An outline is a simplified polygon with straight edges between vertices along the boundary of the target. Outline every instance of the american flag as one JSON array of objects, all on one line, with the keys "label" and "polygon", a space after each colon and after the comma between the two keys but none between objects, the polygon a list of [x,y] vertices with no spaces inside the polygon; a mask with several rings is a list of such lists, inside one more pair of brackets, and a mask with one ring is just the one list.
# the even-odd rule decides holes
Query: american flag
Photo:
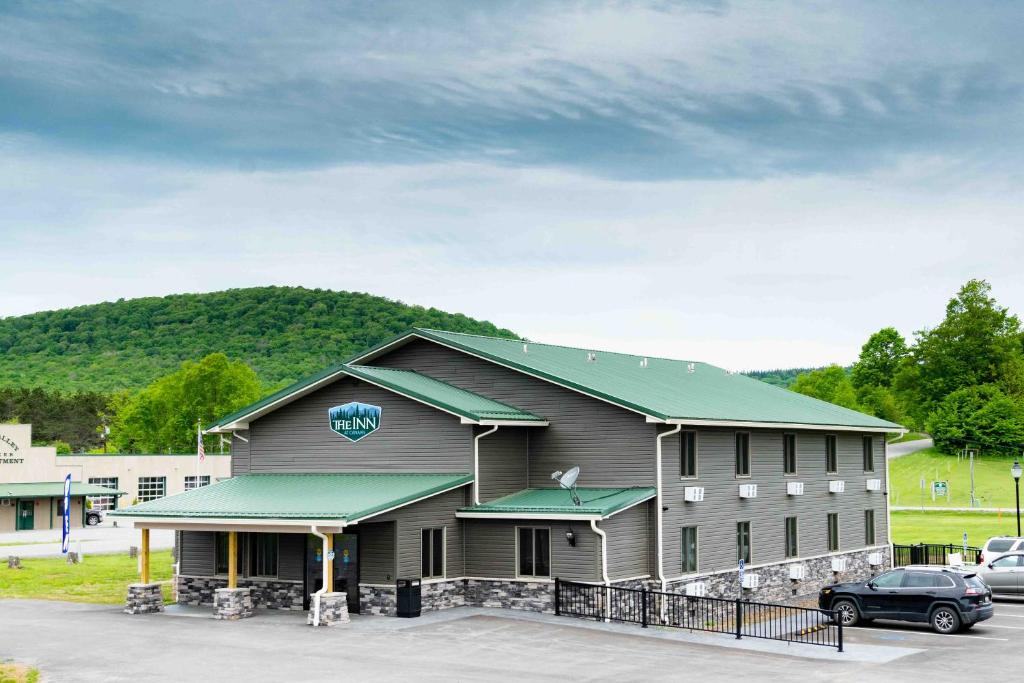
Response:
[{"label": "american flag", "polygon": [[203,440],[203,436],[201,426],[197,426],[197,454],[198,462],[201,463],[205,461],[205,450]]}]

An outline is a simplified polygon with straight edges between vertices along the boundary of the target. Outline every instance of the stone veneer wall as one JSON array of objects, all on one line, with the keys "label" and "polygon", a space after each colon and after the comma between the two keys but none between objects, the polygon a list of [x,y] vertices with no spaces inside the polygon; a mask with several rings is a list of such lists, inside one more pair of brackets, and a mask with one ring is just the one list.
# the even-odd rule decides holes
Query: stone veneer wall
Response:
[{"label": "stone veneer wall", "polygon": [[[303,581],[285,581],[244,577],[238,577],[238,587],[250,587],[254,606],[272,609],[303,610]],[[213,607],[215,591],[219,588],[227,588],[227,578],[200,576],[178,575],[177,580],[178,604]]]},{"label": "stone veneer wall", "polygon": [[362,584],[359,586],[360,596],[360,613],[365,615],[390,616],[395,616],[397,612],[397,594],[395,586],[388,587]]}]

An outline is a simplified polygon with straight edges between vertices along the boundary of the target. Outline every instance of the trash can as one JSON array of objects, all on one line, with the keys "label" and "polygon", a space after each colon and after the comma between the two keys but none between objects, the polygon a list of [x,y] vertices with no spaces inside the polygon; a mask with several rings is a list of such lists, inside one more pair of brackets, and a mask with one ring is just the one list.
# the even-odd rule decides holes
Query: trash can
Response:
[{"label": "trash can", "polygon": [[398,579],[396,583],[397,601],[397,611],[396,616],[406,618],[419,617],[421,614],[421,579]]}]

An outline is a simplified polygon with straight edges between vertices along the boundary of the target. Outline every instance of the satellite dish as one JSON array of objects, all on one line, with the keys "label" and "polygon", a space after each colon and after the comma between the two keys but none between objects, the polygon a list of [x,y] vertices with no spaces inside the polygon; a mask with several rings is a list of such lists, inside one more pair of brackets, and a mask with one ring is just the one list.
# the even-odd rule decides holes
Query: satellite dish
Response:
[{"label": "satellite dish", "polygon": [[580,473],[580,466],[575,466],[564,473],[560,471],[552,473],[551,478],[559,483],[560,487],[568,490],[575,506],[580,506],[581,502],[576,492],[576,483]]}]

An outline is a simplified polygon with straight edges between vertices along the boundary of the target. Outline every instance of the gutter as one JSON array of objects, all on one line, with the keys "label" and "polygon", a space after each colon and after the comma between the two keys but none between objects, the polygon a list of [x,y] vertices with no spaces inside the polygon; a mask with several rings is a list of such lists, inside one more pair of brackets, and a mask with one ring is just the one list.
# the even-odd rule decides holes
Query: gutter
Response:
[{"label": "gutter", "polygon": [[499,429],[499,425],[494,425],[490,430],[480,433],[474,437],[473,463],[474,469],[473,473],[474,477],[473,482],[473,495],[474,505],[480,505],[480,497],[479,490],[480,486],[479,467],[479,440],[494,433]]},{"label": "gutter", "polygon": [[605,622],[610,622],[610,579],[608,573],[607,550],[607,536],[605,532],[597,526],[597,520],[591,519],[590,523],[591,529],[601,538],[601,561],[602,579],[605,586]]},{"label": "gutter", "polygon": [[322,587],[313,594],[313,601],[314,615],[313,626],[318,628],[319,624],[321,603],[321,597],[324,593],[328,592],[331,587],[327,585],[328,569],[328,562],[334,562],[328,557],[329,547],[329,542],[328,537],[319,531],[316,525],[312,525],[311,530],[312,534],[322,539],[323,545],[323,568]]},{"label": "gutter", "polygon": [[663,492],[662,459],[663,450],[662,439],[667,436],[679,433],[683,426],[679,424],[673,429],[657,434],[656,441],[656,517],[657,569],[656,574],[660,583],[661,591],[665,592],[667,588],[667,581],[664,574],[663,559],[664,552],[663,543],[663,506],[662,502]]}]

